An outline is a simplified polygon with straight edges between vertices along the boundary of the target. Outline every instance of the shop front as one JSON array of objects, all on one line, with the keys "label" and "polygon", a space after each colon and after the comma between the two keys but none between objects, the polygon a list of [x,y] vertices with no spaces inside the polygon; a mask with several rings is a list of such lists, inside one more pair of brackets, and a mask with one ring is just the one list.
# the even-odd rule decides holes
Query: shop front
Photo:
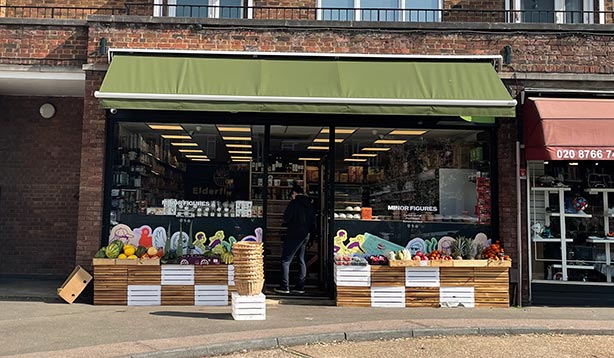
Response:
[{"label": "shop front", "polygon": [[[495,117],[514,116],[514,102],[496,75],[491,58],[435,58],[424,61],[400,56],[352,56],[198,53],[160,53],[128,54],[120,50],[113,52],[111,64],[97,97],[108,111],[103,246],[116,238],[161,249],[162,269],[167,264],[194,263],[195,256],[218,266],[195,267],[191,283],[232,281],[232,244],[239,241],[263,241],[264,247],[265,282],[268,287],[278,286],[282,241],[286,230],[281,221],[292,187],[299,185],[311,199],[317,214],[317,230],[307,251],[307,295],[337,297],[340,305],[365,305],[365,296],[377,306],[379,290],[401,290],[405,307],[406,291],[429,295],[426,305],[433,305],[431,296],[451,297],[447,302],[457,305],[471,286],[471,305],[490,302],[479,298],[494,295],[479,285],[502,284],[491,303],[508,305],[507,270],[510,266],[498,244],[496,176],[497,161]],[[221,271],[204,280],[207,270]],[[219,262],[207,261],[210,257],[219,257]]]},{"label": "shop front", "polygon": [[607,99],[563,98],[528,98],[525,107],[524,133],[529,185],[527,191],[530,258],[531,297],[534,304],[553,305],[581,305],[614,306],[612,276],[611,245],[614,241],[614,234],[610,227],[614,212],[609,203],[614,187],[611,177],[614,173],[612,139],[609,134],[614,124],[612,113],[614,101]]}]

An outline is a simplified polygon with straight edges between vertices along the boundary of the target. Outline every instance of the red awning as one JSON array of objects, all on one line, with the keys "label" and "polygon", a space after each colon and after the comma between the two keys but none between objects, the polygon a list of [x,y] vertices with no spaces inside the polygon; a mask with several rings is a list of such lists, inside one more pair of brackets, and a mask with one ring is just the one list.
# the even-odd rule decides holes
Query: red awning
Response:
[{"label": "red awning", "polygon": [[524,122],[525,154],[527,160],[614,160],[614,100],[602,99],[544,98],[528,98],[524,106]]}]

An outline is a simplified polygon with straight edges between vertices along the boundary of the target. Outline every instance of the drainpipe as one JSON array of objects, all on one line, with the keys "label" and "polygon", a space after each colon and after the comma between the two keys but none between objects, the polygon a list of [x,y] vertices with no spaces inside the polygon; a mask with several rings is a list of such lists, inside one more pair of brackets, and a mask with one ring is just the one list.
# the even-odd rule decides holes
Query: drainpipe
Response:
[{"label": "drainpipe", "polygon": [[521,211],[521,190],[520,167],[520,142],[516,140],[516,182],[517,204],[517,243],[518,259],[517,257],[518,265],[518,282],[517,287],[518,292],[517,294],[518,298],[517,303],[522,307],[522,289],[523,285],[522,244],[521,232],[522,228],[521,222],[522,218]]}]

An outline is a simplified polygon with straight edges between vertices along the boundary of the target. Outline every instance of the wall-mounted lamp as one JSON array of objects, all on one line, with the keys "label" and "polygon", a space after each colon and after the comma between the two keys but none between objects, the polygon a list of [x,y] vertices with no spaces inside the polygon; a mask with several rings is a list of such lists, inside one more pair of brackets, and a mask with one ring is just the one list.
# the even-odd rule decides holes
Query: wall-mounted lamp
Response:
[{"label": "wall-mounted lamp", "polygon": [[101,56],[105,56],[107,53],[107,39],[104,37],[102,37],[99,42],[99,53]]},{"label": "wall-mounted lamp", "polygon": [[510,45],[506,45],[503,49],[503,60],[504,64],[509,65],[511,64],[512,60],[512,48]]},{"label": "wall-mounted lamp", "polygon": [[55,115],[56,111],[56,110],[53,104],[49,103],[43,103],[39,108],[39,112],[42,118],[46,119],[50,119],[51,118]]}]

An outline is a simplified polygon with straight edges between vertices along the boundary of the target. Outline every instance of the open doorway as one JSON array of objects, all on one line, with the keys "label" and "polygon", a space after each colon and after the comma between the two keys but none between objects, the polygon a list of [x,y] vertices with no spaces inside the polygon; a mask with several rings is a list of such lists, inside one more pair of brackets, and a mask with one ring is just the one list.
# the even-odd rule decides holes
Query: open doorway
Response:
[{"label": "open doorway", "polygon": [[[281,280],[281,261],[283,250],[283,243],[287,230],[283,222],[283,215],[291,200],[290,196],[293,186],[299,186],[309,199],[316,214],[316,226],[306,249],[305,260],[307,267],[306,288],[307,296],[327,296],[330,282],[327,281],[329,267],[327,255],[331,249],[327,239],[329,224],[327,218],[325,178],[328,174],[327,165],[330,151],[329,144],[329,127],[318,127],[271,125],[268,141],[266,172],[253,187],[256,202],[263,196],[261,192],[267,192],[265,243],[265,266],[266,284],[268,288],[278,287]],[[290,285],[293,286],[297,283],[299,267],[298,261],[295,257],[290,267]],[[254,177],[265,171],[257,165]]]}]

